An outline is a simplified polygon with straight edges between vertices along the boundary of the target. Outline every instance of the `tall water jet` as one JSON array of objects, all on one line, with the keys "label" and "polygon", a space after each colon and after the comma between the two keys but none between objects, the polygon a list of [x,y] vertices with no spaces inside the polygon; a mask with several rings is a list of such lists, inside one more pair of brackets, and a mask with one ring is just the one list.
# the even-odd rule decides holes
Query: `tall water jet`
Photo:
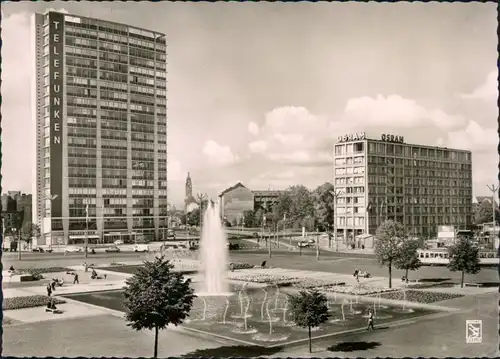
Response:
[{"label": "tall water jet", "polygon": [[225,232],[220,219],[219,205],[210,201],[203,216],[203,224],[200,243],[200,254],[201,268],[204,276],[204,280],[202,292],[206,295],[223,295],[230,292],[227,280],[228,251],[227,246],[227,240]]}]

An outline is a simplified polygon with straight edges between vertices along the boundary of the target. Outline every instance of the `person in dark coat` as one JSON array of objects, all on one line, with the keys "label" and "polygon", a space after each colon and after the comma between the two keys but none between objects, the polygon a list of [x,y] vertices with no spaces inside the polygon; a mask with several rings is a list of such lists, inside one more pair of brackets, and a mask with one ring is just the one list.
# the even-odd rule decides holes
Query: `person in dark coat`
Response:
[{"label": "person in dark coat", "polygon": [[79,278],[78,273],[75,273],[74,275],[74,279],[73,284],[79,284]]},{"label": "person in dark coat", "polygon": [[46,287],[47,292],[47,296],[50,297],[52,293],[52,287],[50,283],[48,283]]}]

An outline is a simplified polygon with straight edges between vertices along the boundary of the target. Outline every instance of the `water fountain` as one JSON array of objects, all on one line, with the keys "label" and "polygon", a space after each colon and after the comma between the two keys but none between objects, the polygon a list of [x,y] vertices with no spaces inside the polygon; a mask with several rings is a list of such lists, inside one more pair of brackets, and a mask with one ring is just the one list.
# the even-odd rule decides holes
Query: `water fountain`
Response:
[{"label": "water fountain", "polygon": [[[197,320],[186,320],[186,325],[198,330],[219,333],[243,340],[251,340],[260,345],[270,345],[288,340],[294,340],[304,338],[301,332],[308,329],[298,328],[290,316],[290,305],[288,296],[283,297],[282,288],[276,283],[268,287],[260,289],[251,287],[247,289],[247,282],[241,288],[236,288],[227,281],[228,265],[228,254],[226,237],[220,222],[220,217],[217,205],[210,204],[204,215],[204,223],[200,244],[201,282],[196,284],[201,284],[196,293],[199,297]],[[329,321],[338,325],[323,326],[310,329],[324,333],[341,330],[339,327],[357,325],[363,322],[362,316],[354,314],[366,313],[371,307],[377,319],[389,318],[388,313],[398,317],[408,310],[406,306],[406,293],[403,291],[404,303],[399,315],[394,314],[398,308],[391,307],[387,310],[381,311],[381,294],[371,303],[367,304],[359,295],[353,296],[350,301],[341,297],[337,300],[337,292],[333,292],[332,299],[327,304],[331,312],[336,318]],[[228,318],[237,318],[237,320],[228,320]],[[177,260],[180,253],[175,253]],[[229,297],[234,294],[234,300]]]},{"label": "water fountain", "polygon": [[229,286],[227,280],[228,252],[226,247],[227,241],[226,235],[221,223],[220,218],[218,205],[211,203],[205,211],[203,218],[203,225],[200,243],[200,251],[201,269],[204,277],[202,292],[196,295],[217,296],[225,296],[230,295]]}]

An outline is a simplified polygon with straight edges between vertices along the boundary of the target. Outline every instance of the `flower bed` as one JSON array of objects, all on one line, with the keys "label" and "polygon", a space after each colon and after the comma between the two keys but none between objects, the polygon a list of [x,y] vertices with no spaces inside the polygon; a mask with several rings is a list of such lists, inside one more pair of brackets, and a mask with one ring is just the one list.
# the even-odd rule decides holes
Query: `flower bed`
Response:
[{"label": "flower bed", "polygon": [[73,271],[72,269],[64,267],[48,267],[44,268],[31,268],[15,270],[16,274],[30,274],[34,276],[42,274],[51,273],[64,272]]},{"label": "flower bed", "polygon": [[15,270],[15,274],[19,275],[28,274],[32,276],[32,280],[40,280],[44,278],[43,274],[62,272],[69,272],[69,271],[73,272],[73,270],[69,268],[63,267],[47,267],[43,268],[31,268]]},{"label": "flower bed", "polygon": [[[31,296],[15,297],[9,298],[5,298],[3,304],[3,310],[10,310],[30,308],[38,307],[42,306],[46,306],[48,301],[48,297],[41,295],[35,295]],[[67,302],[58,298],[51,298],[56,305],[65,303]]]},{"label": "flower bed", "polygon": [[348,286],[336,285],[331,286],[326,286],[321,289],[327,292],[335,292],[344,294],[357,295],[368,295],[396,291],[399,289],[392,288],[363,285]]},{"label": "flower bed", "polygon": [[290,285],[302,279],[301,278],[278,275],[260,274],[255,275],[233,276],[229,276],[229,279],[247,282],[253,283],[270,284],[276,284],[280,286]]},{"label": "flower bed", "polygon": [[254,268],[254,265],[252,265],[248,263],[230,263],[229,266],[229,268],[234,270],[245,269],[249,269]]},{"label": "flower bed", "polygon": [[[457,298],[465,296],[461,294],[443,293],[437,292],[413,290],[409,289],[411,290],[406,290],[406,300],[410,302],[414,302],[425,303],[427,304]],[[397,292],[383,293],[381,295],[382,298],[396,300],[404,300],[404,295],[401,289]]]},{"label": "flower bed", "polygon": [[318,279],[306,278],[294,283],[294,286],[301,289],[319,288],[323,287],[332,286],[341,286],[345,285],[345,282],[340,282],[333,280],[322,279]]}]

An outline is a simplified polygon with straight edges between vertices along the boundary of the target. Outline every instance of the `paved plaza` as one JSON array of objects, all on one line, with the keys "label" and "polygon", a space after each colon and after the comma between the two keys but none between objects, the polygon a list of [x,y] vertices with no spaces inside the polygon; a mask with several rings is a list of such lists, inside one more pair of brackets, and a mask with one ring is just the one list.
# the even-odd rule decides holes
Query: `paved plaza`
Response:
[{"label": "paved plaza", "polygon": [[[418,306],[439,311],[435,314],[380,324],[374,332],[355,330],[313,341],[314,356],[322,357],[333,356],[341,357],[408,356],[496,356],[498,349],[498,323],[497,288],[461,288],[452,287],[425,289],[421,291],[460,293],[463,297]],[[4,355],[31,356],[147,356],[152,354],[153,334],[147,331],[136,332],[127,327],[122,312],[68,298],[63,299],[67,302],[58,306],[64,313],[57,315],[45,312],[43,307],[4,311]],[[229,339],[195,332],[180,327],[168,329],[160,333],[159,356],[308,356],[308,349],[305,343],[284,346],[268,347],[246,344]],[[339,258],[317,261],[307,258],[294,257],[286,261],[280,254],[267,260],[282,267],[237,270],[229,274],[233,280],[253,274],[341,281],[351,286],[355,281],[352,274],[345,273],[352,267],[368,268],[379,274],[370,259],[358,260],[356,264],[347,258]],[[104,263],[98,270],[100,275],[107,274],[106,280],[90,281],[90,273],[85,273],[79,264],[70,267],[79,272],[80,284],[72,285],[71,276],[62,273],[53,273],[46,277],[64,277],[68,284],[56,290],[55,296],[68,295],[74,293],[98,293],[105,291],[121,289],[130,273],[117,267],[112,271],[107,271]],[[45,285],[31,282],[31,286],[4,288],[4,297],[7,298],[45,294]],[[483,335],[481,344],[466,344],[466,319],[478,319],[483,321]],[[419,278],[423,269],[423,277],[455,277],[444,268],[423,268],[413,274]],[[388,281],[383,275],[361,280],[372,286],[386,287]],[[240,262],[258,262],[261,258],[240,255]],[[193,260],[178,266],[178,268],[197,267]],[[490,272],[483,274],[483,281],[494,280]],[[325,271],[333,268],[345,267],[341,272]],[[202,277],[198,274],[193,274],[193,281],[198,282]],[[393,282],[396,287],[403,285],[395,276]],[[384,299],[383,303],[393,304],[399,301]],[[137,260],[126,263],[130,265],[137,265],[142,262]]]}]

